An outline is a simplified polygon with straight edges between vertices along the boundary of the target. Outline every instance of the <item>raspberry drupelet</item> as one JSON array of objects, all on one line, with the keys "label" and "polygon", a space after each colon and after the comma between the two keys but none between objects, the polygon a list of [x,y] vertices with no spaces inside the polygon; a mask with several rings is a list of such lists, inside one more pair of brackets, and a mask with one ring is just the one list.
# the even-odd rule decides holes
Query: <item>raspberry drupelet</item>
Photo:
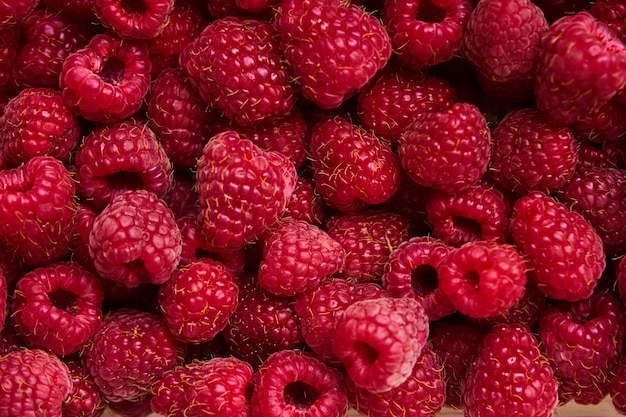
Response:
[{"label": "raspberry drupelet", "polygon": [[174,0],[140,0],[136,1],[114,0],[94,0],[93,5],[94,12],[102,24],[121,37],[131,39],[148,39],[153,38],[162,32],[164,28],[169,22],[169,17],[175,2]]}]

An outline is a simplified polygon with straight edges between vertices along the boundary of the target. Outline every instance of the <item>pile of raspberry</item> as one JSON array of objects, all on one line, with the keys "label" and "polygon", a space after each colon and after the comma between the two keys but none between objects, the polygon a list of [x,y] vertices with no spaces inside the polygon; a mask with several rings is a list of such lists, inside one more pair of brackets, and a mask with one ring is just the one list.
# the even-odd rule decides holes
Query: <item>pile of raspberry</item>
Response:
[{"label": "pile of raspberry", "polygon": [[552,417],[560,405],[611,402],[618,413],[626,416],[626,0],[0,0],[0,417],[98,417],[102,415],[184,417],[435,417],[449,407],[468,417]]}]

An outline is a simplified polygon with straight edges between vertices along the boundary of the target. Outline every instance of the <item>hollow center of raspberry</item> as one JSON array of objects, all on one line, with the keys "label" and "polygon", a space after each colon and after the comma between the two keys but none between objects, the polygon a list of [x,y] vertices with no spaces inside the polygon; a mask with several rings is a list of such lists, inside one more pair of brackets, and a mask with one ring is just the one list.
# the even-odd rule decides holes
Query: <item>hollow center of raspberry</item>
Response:
[{"label": "hollow center of raspberry", "polygon": [[446,13],[444,9],[436,5],[431,1],[427,0],[423,0],[419,2],[417,13],[416,16],[416,20],[432,23],[441,23],[445,18]]},{"label": "hollow center of raspberry", "polygon": [[453,216],[452,220],[455,227],[463,232],[464,235],[468,237],[468,240],[480,240],[482,236],[482,228],[480,224],[475,220],[468,218],[460,216]]},{"label": "hollow center of raspberry", "polygon": [[364,342],[360,341],[356,341],[353,347],[354,351],[357,355],[361,362],[366,365],[370,365],[374,363],[377,359],[379,357],[379,353],[377,349],[370,345]]},{"label": "hollow center of raspberry", "polygon": [[420,265],[413,270],[411,274],[411,283],[413,291],[416,296],[423,297],[428,295],[435,291],[438,287],[438,275],[436,269],[430,265],[424,264],[425,265]]},{"label": "hollow center of raspberry", "polygon": [[285,386],[283,394],[286,403],[294,406],[298,408],[308,409],[320,396],[319,390],[304,381],[296,381],[290,383]]},{"label": "hollow center of raspberry", "polygon": [[147,11],[147,5],[145,1],[139,0],[121,0],[120,5],[125,12],[129,14],[145,14]]},{"label": "hollow center of raspberry", "polygon": [[463,277],[468,286],[477,290],[479,289],[479,281],[480,283],[479,273],[475,270],[469,270],[465,272]]},{"label": "hollow center of raspberry", "polygon": [[135,190],[143,188],[144,184],[143,180],[139,174],[134,172],[120,171],[106,177],[108,184],[111,189],[118,190]]},{"label": "hollow center of raspberry", "polygon": [[109,84],[113,85],[117,85],[123,80],[125,72],[125,66],[122,60],[115,57],[111,57],[105,61],[102,69],[99,74],[103,81]]},{"label": "hollow center of raspberry", "polygon": [[59,289],[54,291],[49,294],[49,298],[53,306],[60,309],[65,311],[73,315],[77,312],[78,304],[78,296],[72,292],[63,289]]}]

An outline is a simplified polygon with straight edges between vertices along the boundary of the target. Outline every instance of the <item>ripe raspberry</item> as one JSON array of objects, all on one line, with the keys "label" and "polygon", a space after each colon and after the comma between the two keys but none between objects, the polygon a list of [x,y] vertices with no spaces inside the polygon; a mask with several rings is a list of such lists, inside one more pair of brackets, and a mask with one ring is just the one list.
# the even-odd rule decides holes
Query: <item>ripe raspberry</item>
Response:
[{"label": "ripe raspberry", "polygon": [[188,75],[191,83],[206,102],[216,107],[227,117],[242,125],[252,125],[279,115],[287,114],[293,106],[294,100],[289,74],[280,52],[277,32],[269,23],[252,19],[242,20],[235,17],[228,17],[214,21],[204,28],[200,36],[186,46],[180,56],[180,66],[184,68]]},{"label": "ripe raspberry", "polygon": [[610,168],[617,168],[622,169],[626,167],[626,148],[619,142],[614,141],[598,144],[584,140],[577,142],[578,148],[578,164],[585,167]]},{"label": "ripe raspberry", "polygon": [[328,205],[346,213],[362,212],[371,204],[383,203],[391,197],[399,187],[401,176],[400,162],[388,144],[372,134],[364,128],[353,124],[345,118],[337,116],[333,118],[324,118],[312,127],[309,148],[312,160],[313,178],[317,190]]},{"label": "ripe raspberry", "polygon": [[3,91],[7,85],[13,86],[13,79],[11,69],[19,48],[19,40],[21,29],[20,25],[13,25],[8,28],[0,29],[0,91]]},{"label": "ripe raspberry", "polygon": [[94,14],[93,9],[93,0],[39,0],[39,5],[46,8],[51,11],[57,12],[61,15],[65,16],[71,20],[78,22],[80,21],[84,22],[97,24],[97,19]]},{"label": "ripe raspberry", "polygon": [[383,392],[398,387],[409,378],[413,369],[419,358],[428,337],[428,319],[420,302],[413,298],[377,298],[356,301],[347,308],[337,324],[334,342],[335,354],[345,367],[348,376],[356,386],[377,393]]},{"label": "ripe raspberry", "polygon": [[169,22],[169,16],[174,5],[174,0],[155,0],[134,2],[119,0],[94,0],[93,6],[95,14],[103,25],[122,38],[137,39],[148,39],[153,38],[158,35]]},{"label": "ripe raspberry", "polygon": [[615,34],[622,42],[626,42],[626,24],[624,21],[624,16],[626,16],[626,2],[623,0],[595,0],[589,10],[589,11],[597,20],[601,21],[611,28]]},{"label": "ripe raspberry", "polygon": [[476,106],[466,103],[456,103],[447,110],[427,112],[412,125],[403,131],[398,149],[400,160],[409,177],[418,184],[446,192],[453,192],[462,190],[477,182],[487,169],[491,153],[490,132],[484,116]]},{"label": "ripe raspberry", "polygon": [[315,185],[312,180],[302,176],[298,176],[295,187],[285,211],[284,218],[288,217],[297,220],[303,220],[315,225],[321,225],[324,219],[324,211],[325,207],[321,197],[315,189]]},{"label": "ripe raspberry", "polygon": [[447,80],[427,73],[412,71],[399,66],[392,66],[380,73],[367,85],[360,92],[357,99],[359,119],[364,126],[372,130],[374,134],[385,140],[395,147],[403,130],[412,124],[424,113],[430,111],[439,111],[449,108],[456,100],[456,93]]},{"label": "ripe raspberry", "polygon": [[210,247],[217,249],[239,249],[255,240],[270,227],[274,226],[283,214],[296,184],[297,174],[294,165],[281,153],[264,151],[247,139],[241,139],[235,131],[226,131],[217,134],[209,140],[197,165],[197,187],[200,197],[201,210],[199,219],[203,233]]},{"label": "ripe raspberry", "polygon": [[602,273],[606,264],[601,238],[584,217],[553,198],[536,190],[520,198],[515,203],[510,228],[514,243],[526,258],[529,269],[529,278],[537,285],[540,290],[553,299],[575,301],[589,297]]},{"label": "ripe raspberry", "polygon": [[[536,105],[553,123],[570,124],[580,120],[616,95],[626,84],[626,47],[604,23],[597,21],[589,12],[580,12],[573,15],[565,16],[552,24],[542,38],[539,55],[539,65],[535,89]],[[577,53],[570,53],[573,49]]]},{"label": "ripe raspberry", "polygon": [[98,214],[93,207],[85,203],[79,203],[78,208],[74,217],[74,227],[72,239],[70,245],[71,255],[71,259],[80,264],[91,272],[96,272],[93,262],[88,250],[89,240],[89,235],[93,226],[93,224]]},{"label": "ripe raspberry", "polygon": [[153,387],[154,394],[150,402],[153,412],[166,416],[227,417],[250,417],[249,405],[247,399],[247,388],[253,376],[253,369],[248,363],[231,357],[226,357],[189,363],[183,366],[178,366],[165,372]]},{"label": "ripe raspberry", "polygon": [[432,191],[430,188],[419,185],[412,180],[406,175],[403,174],[397,192],[388,200],[383,205],[405,217],[409,221],[410,229],[410,236],[423,236],[432,233],[426,219],[426,203],[429,195]]},{"label": "ripe raspberry", "polygon": [[408,379],[399,386],[388,391],[380,393],[373,393],[363,388],[359,388],[348,378],[347,387],[350,404],[362,415],[372,417],[391,417],[403,415],[408,416],[437,416],[444,404],[446,395],[443,367],[440,359],[430,346],[426,344]]},{"label": "ripe raspberry", "polygon": [[535,190],[546,192],[550,192],[562,186],[573,173],[578,161],[577,148],[573,133],[569,128],[549,121],[542,113],[535,109],[527,108],[509,112],[492,131],[492,151],[490,163],[490,174],[494,180],[504,188],[521,196]]},{"label": "ripe raspberry", "polygon": [[47,156],[39,156],[31,159],[24,164],[14,169],[0,171],[0,216],[3,220],[0,224],[0,240],[13,255],[28,264],[35,266],[46,265],[60,259],[68,253],[72,234],[72,222],[77,209],[75,201],[75,183],[66,167],[57,159]]},{"label": "ripe raspberry", "polygon": [[152,413],[150,404],[151,400],[151,396],[149,395],[138,400],[134,400],[114,402],[108,402],[108,410],[117,417],[149,417]]},{"label": "ripe raspberry", "polygon": [[178,56],[188,44],[199,36],[204,27],[209,23],[204,13],[204,6],[199,2],[195,2],[192,0],[180,0],[175,1],[167,22],[160,33],[154,38],[146,39],[146,43],[152,59],[155,57],[172,58],[176,64],[178,61]]},{"label": "ripe raspberry", "polygon": [[101,211],[116,195],[127,191],[143,189],[152,192],[162,199],[169,190],[173,181],[173,167],[156,134],[144,123],[133,119],[129,120],[95,127],[83,137],[83,141],[76,153],[75,160],[77,168],[76,176],[78,193]]},{"label": "ripe raspberry", "polygon": [[182,246],[182,236],[171,211],[162,200],[158,199],[152,192],[142,190],[124,192],[114,198],[111,202],[97,217],[89,236],[89,251],[98,272],[102,277],[121,283],[128,287],[133,287],[143,283],[162,284],[169,279],[179,263]]},{"label": "ripe raspberry", "polygon": [[569,126],[577,139],[598,143],[609,142],[619,142],[626,134],[626,103],[620,102],[619,97],[615,96],[614,98],[602,103],[595,109],[583,114],[577,121]]},{"label": "ripe raspberry", "polygon": [[93,122],[108,123],[128,118],[139,109],[149,88],[151,63],[146,45],[142,41],[122,39],[110,33],[106,32],[92,37],[87,46],[72,53],[64,61],[60,77],[60,87],[65,102],[85,119]]},{"label": "ripe raspberry", "polygon": [[36,156],[48,155],[60,160],[69,160],[70,153],[75,147],[81,134],[77,118],[65,104],[61,95],[58,91],[50,88],[25,88],[8,102],[0,119],[0,140],[6,160],[16,167]]},{"label": "ripe raspberry", "polygon": [[552,369],[546,358],[542,356],[536,339],[527,327],[515,323],[496,325],[483,339],[481,348],[477,358],[470,368],[464,390],[464,414],[469,417],[493,417],[503,415],[521,417],[548,417],[553,415],[558,403],[557,383]]},{"label": "ripe raspberry", "polygon": [[559,383],[559,392],[562,403],[572,400],[580,404],[598,404],[608,393],[610,379],[609,372],[614,362],[618,359],[622,346],[622,337],[624,330],[622,322],[624,317],[623,308],[619,300],[608,293],[599,292],[586,299],[574,302],[561,302],[546,308],[541,315],[538,332],[543,350],[552,363]]},{"label": "ripe raspberry", "polygon": [[382,11],[383,20],[389,33],[396,57],[401,64],[413,69],[419,69],[450,60],[461,48],[463,39],[462,34],[471,13],[471,4],[466,0],[386,0]]},{"label": "ripe raspberry", "polygon": [[247,11],[251,13],[260,13],[269,11],[273,7],[280,4],[280,0],[235,0],[237,7],[242,10]]},{"label": "ripe raspberry", "polygon": [[163,198],[167,205],[172,211],[177,220],[188,215],[196,215],[199,211],[199,203],[198,194],[195,188],[195,175],[190,171],[177,170],[174,173],[172,186]]},{"label": "ripe raspberry", "polygon": [[169,280],[159,287],[159,303],[165,323],[175,337],[184,342],[199,343],[213,339],[226,325],[230,316],[237,306],[238,288],[234,277],[221,262],[205,258],[189,264],[175,272]]},{"label": "ripe raspberry", "polygon": [[119,309],[106,314],[101,327],[87,344],[82,354],[84,365],[107,400],[113,402],[140,400],[151,392],[152,387],[164,373],[178,364],[181,352],[179,346],[159,316],[154,314],[131,309]]},{"label": "ripe raspberry", "polygon": [[355,5],[335,0],[321,2],[309,0],[283,0],[277,9],[273,23],[280,35],[285,57],[304,97],[323,109],[331,109],[339,107],[342,103],[355,94],[371,80],[377,71],[385,66],[392,53],[391,43],[386,30],[377,18]]},{"label": "ripe raspberry", "polygon": [[7,416],[30,416],[34,417],[61,416],[64,400],[72,390],[72,383],[68,367],[54,355],[41,350],[20,349],[0,356],[0,377],[3,382],[0,391],[0,406],[3,410],[3,414]]},{"label": "ripe raspberry", "polygon": [[611,377],[609,392],[612,404],[619,414],[626,415],[626,358],[623,357],[614,367],[614,373]]},{"label": "ripe raspberry", "polygon": [[99,417],[103,415],[107,405],[106,401],[95,384],[92,378],[82,364],[79,356],[72,355],[72,356],[64,358],[64,362],[68,367],[72,383],[72,389],[64,402],[62,412],[63,417]]},{"label": "ripe raspberry", "polygon": [[38,4],[40,0],[13,0],[11,1],[2,1],[0,4],[0,30],[2,30],[18,25],[32,13]]}]

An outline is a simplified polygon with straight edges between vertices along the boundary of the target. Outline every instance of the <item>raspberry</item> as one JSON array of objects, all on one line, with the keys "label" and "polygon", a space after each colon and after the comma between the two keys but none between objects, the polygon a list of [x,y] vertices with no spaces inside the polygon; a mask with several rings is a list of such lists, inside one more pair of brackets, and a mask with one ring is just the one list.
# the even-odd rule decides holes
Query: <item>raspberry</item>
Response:
[{"label": "raspberry", "polygon": [[611,28],[615,34],[622,42],[626,42],[626,25],[623,19],[626,14],[626,2],[622,0],[596,0],[590,8],[589,11],[597,20],[601,21]]},{"label": "raspberry", "polygon": [[113,415],[121,417],[149,417],[152,413],[150,404],[152,398],[148,395],[138,400],[133,400],[114,402],[109,402],[108,410],[110,410]]},{"label": "raspberry", "polygon": [[401,169],[399,161],[389,145],[360,126],[353,124],[345,118],[337,116],[333,118],[324,118],[312,127],[309,148],[312,160],[313,178],[317,190],[328,205],[346,213],[355,213],[364,211],[369,204],[379,204],[389,199],[399,187],[401,176]]},{"label": "raspberry", "polygon": [[225,327],[230,316],[237,307],[238,288],[234,277],[220,262],[205,258],[189,264],[182,268],[177,270],[169,280],[159,287],[159,303],[165,323],[175,337],[185,342],[198,343],[213,339]]},{"label": "raspberry", "polygon": [[0,30],[0,91],[4,90],[7,85],[13,85],[13,79],[11,69],[19,48],[20,25],[14,25]]},{"label": "raspberry", "polygon": [[626,103],[620,103],[618,96],[601,104],[597,108],[582,115],[577,121],[570,125],[570,127],[576,138],[597,143],[610,142],[619,142],[626,134]]},{"label": "raspberry", "polygon": [[334,342],[335,354],[345,367],[348,376],[356,386],[377,393],[383,392],[398,387],[409,378],[413,369],[419,358],[428,337],[428,319],[420,302],[413,298],[376,298],[356,301],[347,308],[337,324]]},{"label": "raspberry", "polygon": [[249,363],[230,357],[193,362],[182,366],[178,366],[165,372],[153,387],[154,394],[150,401],[152,411],[165,416],[181,416],[186,415],[200,417],[250,417],[249,406],[247,400],[247,387],[253,376],[253,370]]},{"label": "raspberry", "polygon": [[315,1],[283,0],[277,9],[273,23],[280,35],[285,57],[295,77],[304,97],[319,107],[325,109],[337,108],[345,101],[354,95],[371,80],[377,71],[385,66],[392,53],[391,43],[386,30],[378,19],[357,6],[349,3],[335,0],[321,2]]},{"label": "raspberry", "polygon": [[412,180],[421,185],[450,193],[465,189],[477,182],[487,169],[491,153],[490,144],[490,132],[485,118],[476,106],[466,103],[456,103],[450,109],[426,113],[412,125],[402,132],[398,152],[402,166]]},{"label": "raspberry", "polygon": [[157,36],[146,40],[147,46],[152,58],[156,57],[171,58],[178,63],[178,56],[190,42],[197,38],[208,22],[199,4],[194,4],[193,1],[180,0],[174,2],[173,7],[168,17],[168,21]]},{"label": "raspberry", "polygon": [[205,145],[202,156],[198,162],[196,175],[201,207],[200,222],[204,236],[209,246],[215,249],[240,249],[255,240],[269,228],[275,225],[284,212],[296,184],[297,174],[294,165],[281,153],[264,151],[247,139],[241,139],[235,131],[226,131],[217,134]]},{"label": "raspberry", "polygon": [[611,378],[609,390],[612,405],[613,405],[619,414],[626,414],[626,358],[622,358],[614,367],[614,374]]},{"label": "raspberry", "polygon": [[598,144],[584,140],[578,142],[578,164],[585,167],[612,168],[617,168],[622,169],[626,167],[626,149],[618,142],[606,142]]},{"label": "raspberry", "polygon": [[64,399],[71,393],[72,385],[71,377],[67,366],[54,355],[41,350],[20,349],[0,356],[0,376],[3,382],[0,392],[0,406],[3,410],[3,414],[9,416],[31,416],[35,417],[56,416],[61,416]]},{"label": "raspberry", "polygon": [[575,301],[589,297],[602,273],[606,264],[601,238],[584,217],[553,198],[538,190],[518,199],[515,203],[510,228],[514,243],[526,258],[529,269],[529,278],[537,285],[540,290],[553,299]]},{"label": "raspberry", "polygon": [[103,25],[122,38],[139,39],[148,39],[153,38],[158,35],[169,22],[169,17],[174,5],[174,0],[125,1],[121,0],[94,0],[93,6],[95,14]]},{"label": "raspberry", "polygon": [[254,386],[251,399],[252,415],[256,417],[294,417],[302,415],[337,417],[343,417],[347,411],[348,401],[344,386],[344,377],[338,370],[329,367],[322,362],[307,354],[297,350],[284,350],[273,354],[261,365],[254,377]]},{"label": "raspberry", "polygon": [[497,324],[483,339],[480,351],[476,360],[470,367],[464,390],[464,412],[467,417],[485,417],[505,415],[522,417],[545,417],[552,416],[558,404],[557,382],[547,359],[541,355],[537,341],[528,328],[521,324]]},{"label": "raspberry", "polygon": [[430,188],[419,185],[412,180],[406,175],[403,174],[397,192],[388,200],[383,205],[405,217],[409,222],[411,236],[423,236],[432,232],[426,221],[426,203],[429,195],[432,191]]},{"label": "raspberry", "polygon": [[80,357],[76,356],[73,356],[64,358],[64,362],[68,367],[72,383],[72,389],[63,404],[63,417],[98,417],[102,416],[105,410],[107,403],[95,384],[92,378],[81,364]]},{"label": "raspberry", "polygon": [[401,64],[413,69],[420,69],[430,67],[436,64],[450,60],[461,48],[463,39],[462,34],[471,13],[471,4],[466,0],[386,0],[382,11],[383,20],[389,33],[396,57]]},{"label": "raspberry", "polygon": [[242,125],[252,125],[279,115],[287,114],[295,104],[289,74],[280,52],[277,32],[269,23],[252,19],[242,20],[235,17],[227,17],[214,21],[204,28],[200,36],[186,46],[180,56],[180,65],[189,74],[190,81],[205,101],[220,110],[227,117]]},{"label": "raspberry", "polygon": [[137,401],[148,395],[152,387],[165,372],[178,365],[181,349],[158,315],[131,309],[119,309],[106,314],[101,327],[87,344],[82,354],[84,365],[102,393],[109,402]]},{"label": "raspberry", "polygon": [[56,12],[74,21],[81,21],[90,23],[97,23],[97,19],[94,14],[93,9],[93,0],[39,0],[39,5],[44,6],[49,10]]},{"label": "raspberry", "polygon": [[197,215],[199,208],[198,192],[195,189],[195,178],[192,172],[177,170],[174,173],[172,186],[163,199],[174,214],[176,220],[189,215]]},{"label": "raspberry", "polygon": [[19,0],[15,1],[3,1],[0,5],[0,30],[1,30],[15,26],[19,24],[33,12],[39,1],[37,0]]},{"label": "raspberry", "polygon": [[97,217],[89,236],[89,251],[98,272],[101,276],[123,284],[128,287],[133,287],[143,283],[162,284],[168,280],[178,265],[182,248],[182,238],[172,213],[165,203],[149,191],[137,190],[124,193],[117,196],[111,202]]},{"label": "raspberry", "polygon": [[298,220],[302,220],[317,225],[321,225],[324,219],[324,205],[321,197],[315,189],[315,185],[312,180],[305,177],[299,176],[297,180],[296,185],[286,208],[284,216]]},{"label": "raspberry", "polygon": [[384,210],[369,210],[361,214],[338,214],[332,217],[326,222],[325,227],[330,237],[340,243],[346,253],[344,265],[337,276],[358,282],[379,282],[390,254],[398,246],[409,238],[409,225],[407,220],[402,216],[396,213]]},{"label": "raspberry", "polygon": [[164,197],[172,185],[173,179],[172,165],[156,134],[145,123],[131,119],[95,127],[85,136],[75,155],[77,188],[79,195],[101,210],[117,195],[126,191],[143,189],[155,194],[160,198]]},{"label": "raspberry", "polygon": [[149,54],[146,45],[142,41],[123,39],[107,32],[93,36],[87,46],[72,53],[64,61],[59,81],[62,94],[66,104],[75,110],[80,116],[92,122],[109,123],[125,119],[134,114],[141,106],[150,84],[150,72],[151,66]]},{"label": "raspberry", "polygon": [[562,403],[572,400],[580,404],[597,404],[609,393],[610,369],[619,356],[622,346],[622,337],[624,330],[622,322],[624,317],[623,308],[619,300],[608,293],[598,292],[586,299],[574,302],[560,302],[543,310],[540,319],[538,332],[543,350],[552,363],[559,383],[559,392]]}]

